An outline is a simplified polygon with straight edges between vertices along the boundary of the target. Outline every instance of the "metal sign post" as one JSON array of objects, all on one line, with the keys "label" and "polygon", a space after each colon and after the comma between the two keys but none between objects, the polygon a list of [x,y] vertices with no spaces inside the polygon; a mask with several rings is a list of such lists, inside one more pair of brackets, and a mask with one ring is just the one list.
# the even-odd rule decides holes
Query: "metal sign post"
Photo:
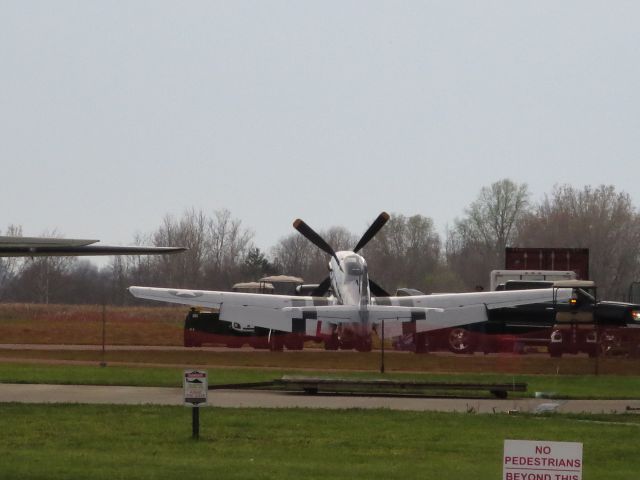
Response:
[{"label": "metal sign post", "polygon": [[199,406],[207,402],[208,385],[207,372],[195,370],[185,370],[183,377],[184,399],[185,405],[192,407],[192,438],[199,439]]},{"label": "metal sign post", "polygon": [[384,374],[385,372],[384,356],[385,352],[385,326],[384,318],[381,323],[381,356],[380,373]]},{"label": "metal sign post", "polygon": [[102,367],[107,367],[106,358],[106,304],[103,300],[102,309],[102,357],[100,365]]}]

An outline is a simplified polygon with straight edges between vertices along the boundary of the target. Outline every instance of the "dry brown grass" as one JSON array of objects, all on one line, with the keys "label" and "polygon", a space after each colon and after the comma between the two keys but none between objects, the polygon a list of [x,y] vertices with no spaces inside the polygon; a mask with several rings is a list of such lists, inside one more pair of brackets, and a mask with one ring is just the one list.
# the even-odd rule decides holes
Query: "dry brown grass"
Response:
[{"label": "dry brown grass", "polygon": [[[102,305],[53,305],[31,304],[0,304],[0,343],[35,344],[66,344],[97,345],[102,343],[103,309]],[[107,306],[105,310],[106,343],[113,345],[174,345],[178,346],[183,344],[183,322],[187,311],[187,307],[121,307]]]}]

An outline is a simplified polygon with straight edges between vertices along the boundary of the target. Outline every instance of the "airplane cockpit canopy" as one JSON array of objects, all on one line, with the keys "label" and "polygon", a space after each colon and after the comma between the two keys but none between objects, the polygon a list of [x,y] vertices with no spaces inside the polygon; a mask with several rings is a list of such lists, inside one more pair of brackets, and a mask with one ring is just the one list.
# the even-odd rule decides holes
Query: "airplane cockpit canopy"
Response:
[{"label": "airplane cockpit canopy", "polygon": [[366,266],[364,260],[359,256],[354,255],[344,258],[345,273],[349,276],[354,276],[361,277],[366,270]]}]

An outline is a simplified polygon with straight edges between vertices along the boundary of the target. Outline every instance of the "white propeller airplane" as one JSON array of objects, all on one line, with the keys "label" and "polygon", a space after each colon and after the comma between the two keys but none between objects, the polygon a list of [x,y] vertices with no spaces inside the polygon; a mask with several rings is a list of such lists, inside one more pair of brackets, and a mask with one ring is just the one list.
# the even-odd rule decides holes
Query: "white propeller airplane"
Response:
[{"label": "white propeller airplane", "polygon": [[[400,297],[390,296],[369,278],[365,259],[356,253],[368,243],[390,218],[387,212],[382,212],[351,251],[335,251],[319,235],[299,218],[293,223],[294,227],[309,240],[331,256],[329,264],[329,275],[310,296],[276,295],[131,286],[129,290],[132,295],[139,298],[200,307],[219,309],[220,320],[270,329],[274,331],[299,333],[322,339],[327,349],[354,349],[361,351],[371,351],[371,335],[384,321],[389,337],[413,332],[417,353],[427,350],[427,331],[472,324],[487,321],[487,310],[553,300],[553,289],[404,296]],[[324,297],[331,288],[331,296]]]}]

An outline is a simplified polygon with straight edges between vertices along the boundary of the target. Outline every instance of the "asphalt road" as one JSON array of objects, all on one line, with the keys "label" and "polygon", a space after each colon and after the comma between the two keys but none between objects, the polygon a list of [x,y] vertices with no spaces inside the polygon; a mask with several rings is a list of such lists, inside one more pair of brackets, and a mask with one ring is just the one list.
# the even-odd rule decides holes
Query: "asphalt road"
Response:
[{"label": "asphalt road", "polygon": [[[209,392],[208,406],[231,408],[304,408],[345,409],[353,408],[374,409],[382,408],[396,410],[488,413],[505,413],[553,411],[561,413],[640,413],[640,400],[572,400],[530,399],[425,398],[408,397],[354,396],[326,394],[312,395],[294,392],[281,392],[249,390],[216,390]],[[12,402],[27,403],[58,403],[182,405],[183,401],[183,390],[179,388],[104,386],[53,385],[31,384],[0,384],[0,403]]]}]

